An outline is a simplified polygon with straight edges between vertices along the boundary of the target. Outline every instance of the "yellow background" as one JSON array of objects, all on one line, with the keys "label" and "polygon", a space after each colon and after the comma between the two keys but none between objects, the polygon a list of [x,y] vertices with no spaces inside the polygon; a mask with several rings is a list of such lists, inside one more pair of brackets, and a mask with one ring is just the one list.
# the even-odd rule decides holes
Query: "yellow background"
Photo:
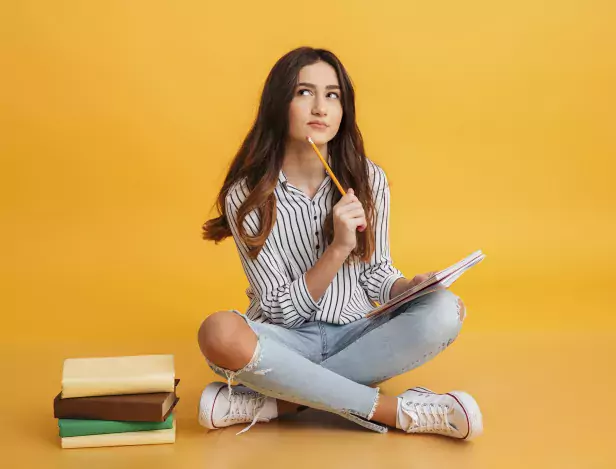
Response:
[{"label": "yellow background", "polygon": [[278,57],[299,45],[326,47],[338,54],[355,81],[359,119],[370,157],[386,169],[392,188],[391,240],[394,262],[407,276],[447,266],[479,248],[488,258],[451,288],[468,302],[470,327],[481,329],[604,329],[616,326],[611,290],[616,253],[614,116],[616,65],[613,5],[608,2],[461,2],[401,3],[394,8],[380,8],[371,2],[317,2],[293,6],[287,2],[244,3],[239,16],[232,2],[22,2],[2,6],[1,140],[1,296],[5,337],[14,340],[83,337],[130,337],[136,328],[146,337],[175,336],[191,339],[204,315],[219,309],[245,309],[247,284],[231,239],[218,246],[200,239],[200,225],[214,213],[211,209],[226,169],[252,121],[264,79]]},{"label": "yellow background", "polygon": [[[274,439],[274,446],[301,450],[309,437],[314,451],[300,460],[314,467],[314,456],[328,456],[334,467],[345,467],[334,440],[357,437],[351,457],[374,468],[385,455],[433,462],[439,467],[471,467],[516,467],[541,446],[546,467],[599,467],[615,435],[598,423],[614,421],[614,411],[579,403],[575,382],[606,397],[615,356],[614,266],[616,262],[616,137],[616,3],[607,0],[435,1],[173,1],[19,1],[0,3],[0,309],[2,317],[2,374],[13,382],[5,399],[11,431],[1,440],[31,462],[12,467],[44,467],[74,467],[178,467],[176,454],[189,466],[202,467],[203,460],[228,468],[230,459],[247,464]],[[196,343],[196,329],[207,314],[222,309],[246,309],[246,281],[231,238],[218,246],[201,240],[201,224],[216,213],[211,210],[228,166],[252,122],[264,80],[278,57],[301,45],[330,48],[342,59],[356,85],[359,122],[369,156],[388,172],[392,193],[391,239],[394,262],[407,276],[444,268],[480,248],[488,257],[457,281],[451,289],[465,300],[469,314],[460,340],[438,360],[386,386],[389,393],[419,384],[444,389],[466,388],[480,400],[486,421],[486,437],[475,445],[459,447],[440,440],[410,439],[394,432],[386,439],[320,424],[258,426],[242,440],[254,444],[240,455],[231,431],[206,440],[194,416],[201,388],[215,377],[203,364]],[[181,382],[178,443],[172,447],[93,451],[59,452],[50,401],[59,390],[62,358],[174,352]],[[593,430],[594,437],[579,442],[577,434]]]}]

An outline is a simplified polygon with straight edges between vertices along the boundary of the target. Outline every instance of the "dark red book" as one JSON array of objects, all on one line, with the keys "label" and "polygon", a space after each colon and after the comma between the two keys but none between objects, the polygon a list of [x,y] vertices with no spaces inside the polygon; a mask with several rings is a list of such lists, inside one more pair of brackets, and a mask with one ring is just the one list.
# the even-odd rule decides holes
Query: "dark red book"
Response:
[{"label": "dark red book", "polygon": [[[66,398],[62,398],[60,393],[54,398],[54,417],[66,419],[89,419],[126,421],[159,422],[165,421],[167,417],[179,400],[174,391],[169,393],[152,393]],[[176,378],[175,383],[176,389],[180,380]]]}]

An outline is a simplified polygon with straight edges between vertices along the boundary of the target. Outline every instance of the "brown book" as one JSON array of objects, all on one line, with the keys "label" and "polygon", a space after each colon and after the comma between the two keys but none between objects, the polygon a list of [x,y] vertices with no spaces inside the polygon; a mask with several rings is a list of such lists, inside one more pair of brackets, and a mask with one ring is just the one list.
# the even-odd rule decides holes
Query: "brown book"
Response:
[{"label": "brown book", "polygon": [[[54,417],[68,419],[87,419],[129,421],[162,422],[166,419],[179,400],[174,391],[165,393],[150,393],[66,398],[62,398],[60,393],[54,398]],[[175,383],[176,388],[180,380],[176,378]]]}]

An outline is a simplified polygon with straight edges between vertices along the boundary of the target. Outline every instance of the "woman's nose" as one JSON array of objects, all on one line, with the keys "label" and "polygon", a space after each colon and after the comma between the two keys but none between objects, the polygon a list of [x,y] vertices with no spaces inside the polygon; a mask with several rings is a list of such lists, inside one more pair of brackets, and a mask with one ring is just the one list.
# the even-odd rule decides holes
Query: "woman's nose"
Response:
[{"label": "woman's nose", "polygon": [[326,115],[327,112],[325,102],[322,98],[316,97],[315,98],[313,104],[313,113],[317,115]]}]

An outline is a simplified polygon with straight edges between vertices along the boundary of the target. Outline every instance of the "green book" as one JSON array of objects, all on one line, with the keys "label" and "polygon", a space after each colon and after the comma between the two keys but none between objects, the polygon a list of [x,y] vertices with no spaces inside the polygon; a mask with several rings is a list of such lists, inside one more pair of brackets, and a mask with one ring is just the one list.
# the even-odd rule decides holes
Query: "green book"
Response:
[{"label": "green book", "polygon": [[173,425],[173,415],[171,412],[164,422],[138,422],[122,421],[100,420],[72,419],[58,419],[58,424],[60,431],[60,437],[67,437],[93,435],[119,433],[146,431],[165,429],[171,429]]}]

